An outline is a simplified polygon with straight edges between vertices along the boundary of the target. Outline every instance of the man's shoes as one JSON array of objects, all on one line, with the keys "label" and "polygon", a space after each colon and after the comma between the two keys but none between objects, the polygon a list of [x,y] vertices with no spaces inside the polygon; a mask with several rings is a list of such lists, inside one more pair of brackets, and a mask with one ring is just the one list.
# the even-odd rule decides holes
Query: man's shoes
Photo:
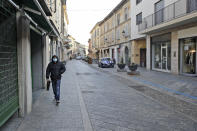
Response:
[{"label": "man's shoes", "polygon": [[56,106],[58,106],[60,102],[58,99],[56,102]]}]

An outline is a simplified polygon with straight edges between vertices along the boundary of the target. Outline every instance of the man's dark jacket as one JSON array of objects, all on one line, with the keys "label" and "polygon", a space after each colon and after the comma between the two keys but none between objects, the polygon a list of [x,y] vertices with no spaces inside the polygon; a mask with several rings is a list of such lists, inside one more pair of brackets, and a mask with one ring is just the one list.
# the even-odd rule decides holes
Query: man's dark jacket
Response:
[{"label": "man's dark jacket", "polygon": [[52,81],[61,80],[61,76],[66,70],[65,65],[61,62],[58,61],[60,60],[56,61],[58,62],[56,63],[53,62],[53,58],[56,57],[58,60],[58,58],[59,57],[55,56],[52,57],[52,62],[49,63],[46,71],[46,77],[48,80],[50,75]]}]

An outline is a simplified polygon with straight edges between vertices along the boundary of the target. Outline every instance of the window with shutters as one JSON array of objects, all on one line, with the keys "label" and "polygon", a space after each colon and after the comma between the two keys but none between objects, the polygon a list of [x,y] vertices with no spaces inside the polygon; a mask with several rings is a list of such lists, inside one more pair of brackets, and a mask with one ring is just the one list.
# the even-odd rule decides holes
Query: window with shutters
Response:
[{"label": "window with shutters", "polygon": [[116,32],[116,39],[119,40],[120,40],[120,31],[118,29]]},{"label": "window with shutters", "polygon": [[118,14],[117,17],[117,25],[120,25],[120,14]]},{"label": "window with shutters", "polygon": [[124,12],[125,16],[125,21],[129,20],[128,19],[128,7],[126,7]]}]

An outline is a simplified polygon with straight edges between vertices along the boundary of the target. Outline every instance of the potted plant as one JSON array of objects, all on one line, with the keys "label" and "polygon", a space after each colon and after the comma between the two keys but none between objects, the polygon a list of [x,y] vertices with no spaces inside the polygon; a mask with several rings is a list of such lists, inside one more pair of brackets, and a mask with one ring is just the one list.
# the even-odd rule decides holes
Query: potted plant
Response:
[{"label": "potted plant", "polygon": [[92,58],[88,57],[88,64],[92,64]]},{"label": "potted plant", "polygon": [[129,65],[128,66],[129,70],[132,71],[136,71],[138,66],[136,65],[138,64],[133,63]]},{"label": "potted plant", "polygon": [[124,61],[122,57],[120,63],[117,64],[119,68],[120,69],[124,69],[126,65],[125,63],[124,65]]}]

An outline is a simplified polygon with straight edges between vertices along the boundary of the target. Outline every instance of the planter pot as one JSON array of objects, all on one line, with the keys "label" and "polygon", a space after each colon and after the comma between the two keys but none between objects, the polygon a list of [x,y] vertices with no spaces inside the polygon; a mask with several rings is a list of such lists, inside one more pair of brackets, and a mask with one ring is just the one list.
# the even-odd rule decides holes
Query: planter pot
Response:
[{"label": "planter pot", "polygon": [[127,64],[117,64],[119,68],[120,69],[124,69],[126,65]]},{"label": "planter pot", "polygon": [[138,64],[133,64],[135,65],[129,65],[128,67],[130,71],[136,71],[138,66],[136,65]]}]

